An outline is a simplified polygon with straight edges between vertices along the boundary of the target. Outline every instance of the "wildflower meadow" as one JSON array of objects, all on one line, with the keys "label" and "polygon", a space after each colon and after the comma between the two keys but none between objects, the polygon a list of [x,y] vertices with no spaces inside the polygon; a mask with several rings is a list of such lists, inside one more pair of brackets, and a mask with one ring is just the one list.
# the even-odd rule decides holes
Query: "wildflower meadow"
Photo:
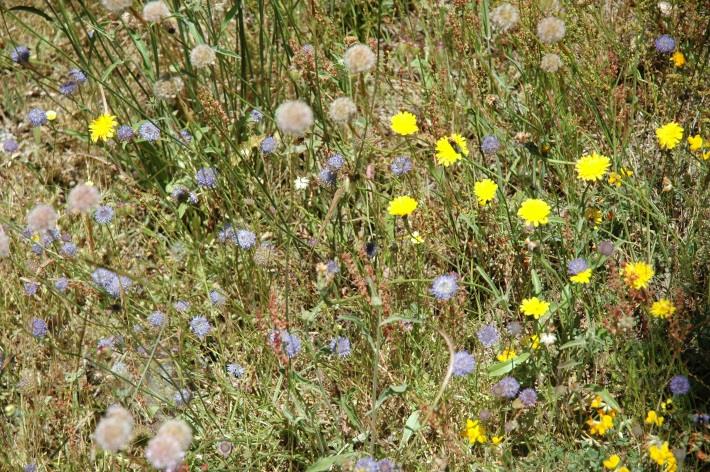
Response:
[{"label": "wildflower meadow", "polygon": [[0,0],[0,471],[264,471],[343,472],[544,471],[668,472],[710,470],[710,6],[702,0]]}]

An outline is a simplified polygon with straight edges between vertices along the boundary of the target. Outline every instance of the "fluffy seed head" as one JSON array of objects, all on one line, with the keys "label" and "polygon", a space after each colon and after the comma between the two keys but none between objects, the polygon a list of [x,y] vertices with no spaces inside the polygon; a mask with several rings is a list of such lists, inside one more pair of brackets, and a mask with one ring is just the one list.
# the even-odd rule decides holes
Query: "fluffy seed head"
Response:
[{"label": "fluffy seed head", "polygon": [[182,420],[174,419],[165,422],[159,429],[157,435],[168,435],[175,439],[183,450],[187,450],[189,447],[192,440],[192,432],[190,426]]},{"label": "fluffy seed head", "polygon": [[38,204],[27,214],[27,223],[31,232],[36,232],[47,231],[55,228],[58,218],[58,216],[54,209],[50,206],[45,204]]},{"label": "fluffy seed head", "polygon": [[564,37],[566,29],[563,21],[553,16],[542,19],[538,24],[537,29],[537,34],[541,42],[548,44],[552,44],[558,42]]},{"label": "fluffy seed head", "polygon": [[298,100],[288,100],[279,105],[275,112],[275,118],[277,126],[282,133],[286,135],[303,136],[309,128],[313,125],[314,121],[313,111],[309,105],[302,101]]},{"label": "fluffy seed head", "polygon": [[127,8],[131,7],[133,2],[132,0],[102,0],[101,3],[103,7],[110,11],[114,13],[118,13]]},{"label": "fluffy seed head", "polygon": [[171,13],[167,5],[162,1],[150,1],[144,5],[143,12],[143,17],[145,21],[150,22],[159,22],[171,15]]},{"label": "fluffy seed head", "polygon": [[130,412],[119,405],[113,405],[107,410],[106,414],[99,422],[94,433],[94,438],[97,443],[102,449],[113,452],[126,448],[132,436],[134,422]]},{"label": "fluffy seed head", "polygon": [[540,68],[544,71],[549,73],[553,73],[557,72],[562,65],[561,58],[556,54],[552,53],[548,53],[543,56],[540,63]]},{"label": "fluffy seed head", "polygon": [[352,74],[357,74],[367,72],[374,68],[377,58],[375,54],[368,45],[361,44],[352,45],[345,53],[344,58],[344,63],[347,70]]},{"label": "fluffy seed head", "polygon": [[98,205],[101,197],[100,193],[97,188],[91,185],[83,184],[79,184],[71,190],[67,199],[67,207],[70,212],[77,213],[87,213]]},{"label": "fluffy seed head", "polygon": [[180,465],[185,455],[185,451],[181,447],[177,439],[169,435],[157,435],[149,441],[145,451],[145,456],[149,463],[155,468],[161,470],[173,470]]},{"label": "fluffy seed head", "polygon": [[216,54],[214,50],[211,46],[205,44],[201,44],[192,49],[190,56],[190,61],[193,67],[199,69],[208,67],[213,65],[216,61]]},{"label": "fluffy seed head", "polygon": [[514,28],[517,24],[520,18],[519,11],[516,7],[508,3],[502,3],[491,11],[490,16],[491,23],[493,24],[495,30],[502,32],[506,32]]},{"label": "fluffy seed head", "polygon": [[179,77],[175,76],[156,81],[153,87],[153,93],[156,98],[160,100],[170,101],[176,98],[179,93],[184,89],[184,81]]},{"label": "fluffy seed head", "polygon": [[329,116],[335,123],[346,124],[352,120],[357,113],[357,108],[354,102],[348,97],[339,97],[332,102],[329,107]]}]

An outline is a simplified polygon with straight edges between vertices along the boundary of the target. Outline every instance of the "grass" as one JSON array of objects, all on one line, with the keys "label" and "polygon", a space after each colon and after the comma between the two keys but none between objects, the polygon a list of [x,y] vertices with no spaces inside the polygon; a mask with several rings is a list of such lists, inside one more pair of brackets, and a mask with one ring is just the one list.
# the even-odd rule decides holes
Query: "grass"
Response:
[{"label": "grass", "polygon": [[[167,1],[172,16],[157,24],[144,22],[139,1],[122,14],[109,14],[98,2],[19,0],[0,5],[3,91],[0,139],[16,138],[20,150],[1,155],[0,223],[10,238],[10,255],[0,260],[0,367],[0,397],[4,410],[0,469],[17,470],[34,462],[40,470],[151,470],[143,452],[165,418],[181,417],[194,432],[183,462],[191,470],[354,470],[362,457],[390,458],[405,470],[602,470],[602,461],[615,453],[630,470],[673,470],[650,460],[649,445],[667,441],[682,471],[707,468],[707,427],[691,417],[708,411],[709,278],[708,146],[693,152],[685,138],[708,135],[708,16],[700,2],[674,3],[667,17],[654,2],[513,2],[521,13],[517,27],[501,34],[490,19],[499,3],[451,1]],[[120,453],[103,452],[92,435],[109,405],[125,406],[136,421],[131,440]],[[154,124],[162,131],[158,141],[90,142],[88,125],[103,112],[115,115],[120,125]],[[70,189],[87,180],[97,187],[116,214],[106,226],[65,210]],[[42,233],[23,235],[28,211],[42,201],[60,211],[59,227],[79,249],[69,258],[59,241],[42,241]],[[280,134],[273,115],[280,102],[298,98],[311,105],[315,120],[303,137]],[[604,178],[587,184],[576,177],[575,162],[592,151],[610,157],[610,173],[630,169],[618,186]],[[534,408],[492,395],[491,387],[507,374],[538,393]],[[469,154],[448,168],[436,163],[436,141],[459,132],[467,142]],[[367,74],[349,74],[342,58],[349,45],[368,43],[378,60]],[[516,212],[527,198],[542,198],[552,209],[548,224],[528,228]],[[585,422],[599,414],[589,405],[597,395],[614,411],[613,428],[604,435],[593,435]],[[647,261],[656,271],[647,288],[632,290],[622,277],[627,263]],[[99,266],[129,277],[134,284],[111,296],[91,279]],[[545,45],[535,35],[538,21],[551,14],[566,21],[564,39]],[[359,111],[347,126],[332,121],[328,105],[339,96],[351,97]],[[672,150],[660,149],[654,130],[672,120],[684,127],[683,140]],[[449,301],[438,301],[429,290],[435,277],[455,272],[459,289]],[[687,61],[681,68],[653,47],[655,38],[670,33]],[[419,132],[398,137],[388,123],[399,110],[416,114]],[[407,218],[388,216],[388,203],[400,194],[415,197],[419,207]],[[573,284],[566,263],[583,256],[594,271],[589,285]],[[255,232],[256,246],[244,249],[219,237],[228,226]],[[469,444],[465,422],[488,412],[485,443]],[[209,44],[217,52],[214,66],[194,68],[189,53],[198,44]],[[539,321],[520,313],[520,301],[535,295],[551,304]],[[475,371],[454,377],[453,353],[466,349],[477,359]],[[473,185],[486,177],[499,185],[494,201],[479,205]],[[318,182],[334,152],[346,159],[333,186]],[[33,129],[25,116],[32,107],[56,111],[57,119]],[[88,78],[71,97],[58,92],[73,67]],[[650,316],[650,305],[665,297],[677,308],[668,320]],[[183,85],[173,98],[160,99],[155,83],[177,77]],[[198,187],[194,174],[207,166],[218,170],[215,189]],[[670,395],[668,381],[679,373],[691,379],[689,395]],[[495,325],[501,340],[488,349],[476,337],[483,325]],[[402,154],[411,157],[414,170],[398,177],[390,169],[391,161]],[[328,346],[336,336],[348,337],[352,353],[340,358]],[[207,318],[213,330],[202,339],[189,328],[198,314]],[[563,66],[556,72],[543,72],[539,61],[548,53],[558,54]],[[32,50],[29,64],[14,64],[9,53],[21,43]],[[300,353],[287,358],[288,336],[269,334],[284,329],[300,338]],[[486,155],[479,146],[488,134],[500,139],[500,151]],[[264,154],[259,145],[266,136],[277,137],[277,151]],[[48,334],[33,337],[32,318],[46,320]],[[649,409],[665,416],[660,427],[644,423]],[[157,309],[168,321],[156,329],[147,319]],[[179,187],[195,193],[198,202],[173,197]],[[239,379],[226,372],[230,362],[245,368]],[[506,348],[517,352],[511,362],[495,359]],[[613,255],[598,252],[603,240],[613,242]],[[61,275],[70,281],[65,293],[53,285]],[[225,297],[224,305],[209,302],[213,289]],[[305,190],[293,185],[298,176],[311,179]],[[26,282],[38,283],[37,294],[27,295]],[[189,402],[176,401],[184,388],[191,392]],[[226,440],[233,446],[229,455],[218,452]],[[180,299],[191,304],[185,312],[174,308]],[[510,322],[520,322],[521,334],[510,333]],[[264,115],[260,122],[249,119],[254,108]],[[661,407],[672,396],[672,411]]]}]

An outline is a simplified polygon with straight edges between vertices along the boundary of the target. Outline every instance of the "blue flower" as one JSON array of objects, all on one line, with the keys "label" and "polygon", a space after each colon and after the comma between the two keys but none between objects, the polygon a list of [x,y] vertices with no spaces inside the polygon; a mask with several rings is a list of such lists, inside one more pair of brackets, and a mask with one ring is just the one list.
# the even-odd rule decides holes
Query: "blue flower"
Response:
[{"label": "blue flower", "polygon": [[479,340],[485,347],[490,348],[498,342],[499,338],[499,333],[495,326],[491,325],[486,325],[480,329],[477,334],[477,337]]},{"label": "blue flower", "polygon": [[132,127],[128,125],[121,125],[116,132],[116,136],[119,142],[126,142],[132,140],[135,135],[134,131]]},{"label": "blue flower", "polygon": [[293,358],[301,351],[301,340],[297,335],[293,334],[286,330],[272,330],[269,334],[269,341],[272,346],[276,345],[277,336],[281,343],[281,348],[288,358]]},{"label": "blue flower", "polygon": [[199,186],[212,189],[216,187],[217,183],[216,179],[218,174],[214,168],[202,168],[197,171],[195,175],[195,179]]},{"label": "blue flower", "polygon": [[114,212],[113,207],[103,205],[98,207],[95,211],[94,216],[95,221],[99,224],[103,225],[108,224],[113,220]]},{"label": "blue flower", "polygon": [[351,347],[350,340],[345,337],[340,336],[331,340],[329,347],[332,353],[337,354],[340,358],[347,357],[351,354]]},{"label": "blue flower", "polygon": [[56,280],[54,284],[55,288],[55,289],[61,293],[64,293],[68,287],[68,283],[69,283],[68,279],[65,277],[61,277],[57,279]]},{"label": "blue flower", "polygon": [[119,276],[114,272],[104,268],[97,268],[92,274],[92,278],[95,284],[104,290],[110,295],[116,298],[120,297],[121,291],[125,291],[132,286],[132,280],[125,276]]},{"label": "blue flower", "polygon": [[260,146],[261,151],[265,154],[270,154],[274,152],[278,147],[278,143],[276,139],[272,136],[268,136],[261,141]]},{"label": "blue flower", "polygon": [[326,264],[326,271],[330,274],[335,274],[337,273],[341,270],[337,261],[333,259],[330,259]]},{"label": "blue flower", "polygon": [[39,108],[33,108],[28,112],[27,117],[28,122],[34,127],[38,127],[43,125],[47,123],[48,121],[45,111]]},{"label": "blue flower", "polygon": [[116,341],[116,338],[112,336],[107,337],[99,339],[98,343],[97,344],[97,348],[100,350],[104,350],[113,349],[115,345]]},{"label": "blue flower", "polygon": [[176,311],[180,312],[184,312],[188,311],[190,307],[190,303],[184,300],[179,300],[175,302],[173,306]]},{"label": "blue flower", "polygon": [[24,45],[17,45],[12,51],[10,56],[12,61],[19,64],[28,64],[30,57],[30,51],[28,47]]},{"label": "blue flower", "polygon": [[184,129],[179,132],[180,138],[184,144],[188,144],[192,142],[193,137],[189,131],[190,130]]},{"label": "blue flower", "polygon": [[73,257],[76,255],[77,251],[77,247],[74,243],[70,242],[65,242],[62,246],[61,250],[62,254],[68,257]]},{"label": "blue flower", "polygon": [[389,459],[383,459],[378,462],[378,472],[401,472],[401,468]]},{"label": "blue flower", "polygon": [[321,185],[329,187],[335,185],[337,177],[337,175],[332,169],[326,168],[319,172],[318,177],[319,182]]},{"label": "blue flower", "polygon": [[227,372],[233,376],[237,378],[238,378],[242,377],[245,371],[243,367],[240,365],[236,363],[231,363],[226,366],[226,368]]},{"label": "blue flower", "polygon": [[48,331],[48,327],[46,321],[40,318],[34,317],[31,321],[31,325],[32,335],[37,338],[42,338],[47,335]]},{"label": "blue flower", "polygon": [[26,464],[23,468],[23,472],[37,472],[37,465],[33,463],[28,463],[30,464]]},{"label": "blue flower", "polygon": [[465,350],[456,352],[454,355],[453,370],[453,376],[465,376],[469,374],[474,371],[475,367],[475,358]]},{"label": "blue flower", "polygon": [[675,395],[686,395],[690,390],[690,383],[687,377],[682,375],[677,375],[672,377],[669,383],[669,388],[671,392]]},{"label": "blue flower", "polygon": [[216,290],[213,290],[209,292],[209,297],[210,301],[213,306],[221,306],[225,304],[226,298],[221,293]]},{"label": "blue flower", "polygon": [[246,250],[254,247],[256,243],[256,237],[255,233],[245,229],[241,229],[236,232],[235,237],[235,241],[239,247]]},{"label": "blue flower", "polygon": [[338,172],[345,164],[345,160],[341,154],[333,154],[327,161],[327,166],[332,170]]},{"label": "blue flower", "polygon": [[26,294],[26,295],[31,296],[35,295],[37,292],[39,288],[39,284],[35,282],[31,281],[27,281],[23,283],[24,287],[24,290]]},{"label": "blue flower", "polygon": [[395,158],[392,162],[390,166],[391,172],[397,176],[403,175],[409,172],[413,169],[413,165],[411,159],[407,156],[400,156]]},{"label": "blue flower", "polygon": [[257,123],[261,122],[263,118],[263,114],[259,109],[255,108],[256,109],[252,109],[249,116],[249,120],[252,122]]},{"label": "blue flower", "polygon": [[206,317],[202,316],[198,316],[193,318],[190,322],[190,327],[191,331],[201,339],[203,339],[209,334],[212,329],[212,327]]},{"label": "blue flower", "polygon": [[3,143],[3,150],[8,154],[16,152],[18,150],[19,146],[18,142],[15,139],[11,138],[7,138]]},{"label": "blue flower", "polygon": [[586,260],[582,258],[578,258],[571,260],[568,264],[568,275],[576,275],[588,269],[588,264]]},{"label": "blue flower", "polygon": [[175,393],[173,397],[176,406],[181,407],[187,405],[191,401],[192,397],[192,392],[187,388],[183,388]]},{"label": "blue flower", "polygon": [[68,73],[68,75],[72,81],[73,81],[80,85],[84,84],[87,80],[85,73],[81,70],[77,68],[72,68]]},{"label": "blue flower", "polygon": [[526,388],[519,392],[518,398],[525,407],[532,407],[536,405],[537,399],[537,394],[534,388]]},{"label": "blue flower", "polygon": [[665,34],[660,36],[655,40],[654,44],[656,49],[659,53],[668,54],[672,53],[676,47],[676,42],[674,38],[669,35]]},{"label": "blue flower", "polygon": [[370,457],[366,457],[357,461],[354,467],[353,472],[379,472],[379,467],[377,462],[374,458]]},{"label": "blue flower", "polygon": [[147,319],[148,323],[155,327],[162,327],[166,321],[166,317],[164,313],[160,311],[154,311],[149,315]]},{"label": "blue flower", "polygon": [[140,125],[139,129],[139,133],[142,138],[147,141],[152,142],[159,141],[161,133],[159,128],[151,122],[145,122]]},{"label": "blue flower", "polygon": [[445,301],[451,299],[456,293],[458,289],[457,280],[457,275],[453,274],[446,274],[438,277],[434,280],[430,289],[430,293],[434,295],[438,300]]},{"label": "blue flower", "polygon": [[520,386],[518,381],[514,377],[510,376],[507,376],[492,386],[492,393],[497,396],[508,398],[514,398],[517,394],[519,390]]},{"label": "blue flower", "polygon": [[235,240],[236,233],[231,224],[227,223],[223,228],[218,234],[218,238],[219,242],[224,243],[230,242]]},{"label": "blue flower", "polygon": [[481,151],[485,154],[489,155],[494,154],[500,149],[500,143],[498,138],[492,135],[488,135],[483,138],[481,142]]},{"label": "blue flower", "polygon": [[78,89],[78,84],[73,81],[63,82],[60,86],[59,84],[58,90],[62,95],[66,96],[70,96],[74,94]]}]

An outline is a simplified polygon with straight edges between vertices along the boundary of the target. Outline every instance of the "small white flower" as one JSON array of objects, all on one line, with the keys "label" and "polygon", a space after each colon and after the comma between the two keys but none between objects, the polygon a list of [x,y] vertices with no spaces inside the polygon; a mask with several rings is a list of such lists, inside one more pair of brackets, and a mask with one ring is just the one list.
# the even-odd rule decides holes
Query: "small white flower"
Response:
[{"label": "small white flower", "polygon": [[659,1],[657,5],[662,15],[662,16],[666,17],[670,16],[673,7],[672,6],[669,2],[665,1]]},{"label": "small white flower", "polygon": [[552,333],[542,333],[540,337],[540,342],[547,346],[549,346],[553,345],[556,341],[556,335]]},{"label": "small white flower", "polygon": [[300,176],[295,179],[294,184],[296,190],[304,190],[308,188],[310,181],[309,177],[304,176]]}]

